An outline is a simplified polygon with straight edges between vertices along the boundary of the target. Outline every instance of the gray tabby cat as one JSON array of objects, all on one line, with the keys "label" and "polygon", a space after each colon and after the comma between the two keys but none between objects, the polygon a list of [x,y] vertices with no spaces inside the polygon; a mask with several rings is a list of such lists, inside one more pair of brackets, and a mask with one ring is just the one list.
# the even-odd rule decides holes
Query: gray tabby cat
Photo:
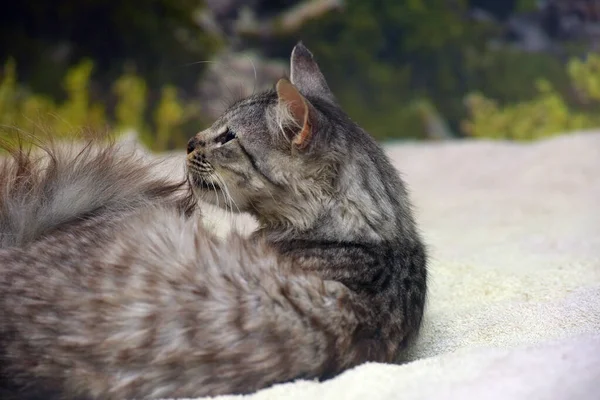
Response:
[{"label": "gray tabby cat", "polygon": [[366,361],[393,362],[420,327],[426,294],[426,251],[415,226],[404,185],[379,146],[339,108],[310,52],[300,43],[291,52],[291,82],[282,78],[274,90],[254,95],[233,105],[210,127],[189,141],[187,161],[189,187],[203,200],[224,206],[226,196],[241,210],[255,215],[261,226],[249,240],[235,235],[222,241],[203,230],[184,187],[156,177],[154,166],[115,147],[87,148],[76,154],[51,148],[50,158],[41,161],[21,151],[0,166],[0,372],[2,398],[29,396],[106,399],[183,397],[252,392],[273,384],[301,378],[326,379]]}]

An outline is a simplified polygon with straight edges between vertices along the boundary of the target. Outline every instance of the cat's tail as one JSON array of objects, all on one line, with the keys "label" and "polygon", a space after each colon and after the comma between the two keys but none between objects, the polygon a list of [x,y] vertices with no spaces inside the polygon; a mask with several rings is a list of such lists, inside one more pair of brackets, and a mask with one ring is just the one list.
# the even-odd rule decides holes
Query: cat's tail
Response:
[{"label": "cat's tail", "polygon": [[[25,145],[22,136],[18,136],[16,141],[0,140],[0,248],[23,246],[68,223],[103,213],[118,212],[137,208],[145,204],[155,204],[163,202],[177,202],[182,209],[190,213],[194,205],[193,198],[184,184],[156,176],[153,170],[156,165],[129,145],[112,141],[107,145],[105,138],[98,135],[90,139],[83,139],[76,145],[58,143],[48,132],[42,140],[31,138],[34,144]],[[100,147],[98,142],[104,142]]]},{"label": "cat's tail", "polygon": [[[6,306],[8,330],[12,332],[11,368],[25,385],[39,380],[49,382],[63,393],[97,399],[145,398],[149,399],[186,398],[236,393],[250,393],[277,383],[303,379],[326,379],[364,361],[385,361],[382,350],[386,344],[370,332],[367,306],[341,283],[323,280],[315,275],[298,271],[266,246],[234,235],[227,240],[219,240],[202,230],[199,218],[185,218],[171,209],[148,208],[128,218],[98,255],[85,258],[85,268],[72,268],[78,261],[71,248],[84,238],[75,237],[69,248],[60,247],[46,254],[39,247],[37,255],[22,262],[22,249],[16,249],[5,259],[14,259],[18,266],[5,265],[8,270],[19,268],[22,281],[27,274],[28,284],[16,287],[8,281],[3,288],[1,275],[0,286],[8,299],[18,301],[19,307]],[[68,276],[68,280],[50,279],[38,272],[51,264],[57,277]]]},{"label": "cat's tail", "polygon": [[[0,276],[0,305],[4,314],[0,328],[11,335],[0,336],[0,345],[10,346],[11,359],[0,366],[14,371],[16,384],[32,385],[38,379],[68,395],[77,394],[99,399],[196,397],[229,393],[248,393],[276,383],[302,378],[327,378],[364,361],[385,361],[390,353],[372,325],[371,308],[340,282],[324,281],[316,275],[302,272],[264,245],[235,236],[221,242],[204,231],[198,218],[187,218],[175,206],[160,207],[174,202],[185,205],[179,185],[154,175],[148,160],[115,145],[98,147],[91,144],[80,147],[45,146],[43,153],[8,147],[11,156],[0,161],[0,248],[23,245],[38,240],[36,248],[1,250],[3,272]],[[102,213],[118,213],[139,210],[121,223],[100,250],[83,254],[77,251],[87,239],[81,230],[74,229],[68,243],[57,245],[46,234],[73,221],[93,217]]]}]

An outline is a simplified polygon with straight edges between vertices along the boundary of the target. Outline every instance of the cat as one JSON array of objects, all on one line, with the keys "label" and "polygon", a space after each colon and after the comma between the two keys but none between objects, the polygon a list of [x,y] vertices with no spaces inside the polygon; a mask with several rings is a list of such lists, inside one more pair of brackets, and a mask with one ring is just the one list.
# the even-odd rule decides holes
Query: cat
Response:
[{"label": "cat", "polygon": [[[415,223],[405,185],[377,142],[342,112],[311,52],[300,41],[292,50],[290,79],[282,78],[273,89],[253,95],[232,105],[211,127],[195,135],[188,143],[186,184],[156,177],[156,166],[115,146],[90,146],[75,152],[49,148],[45,159],[18,149],[0,165],[0,369],[2,398],[120,399],[193,397],[237,393],[251,393],[274,384],[299,379],[327,379],[366,361],[395,362],[408,342],[418,333],[425,305],[427,251]],[[247,239],[235,234],[221,240],[204,229],[190,192],[203,201],[255,216],[260,227]]]}]

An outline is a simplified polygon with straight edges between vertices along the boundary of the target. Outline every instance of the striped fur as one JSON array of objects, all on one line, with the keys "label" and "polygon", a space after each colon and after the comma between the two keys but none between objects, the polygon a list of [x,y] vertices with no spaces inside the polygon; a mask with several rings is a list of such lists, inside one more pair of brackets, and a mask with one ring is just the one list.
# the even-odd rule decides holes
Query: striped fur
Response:
[{"label": "striped fur", "polygon": [[[312,134],[310,145],[300,150],[282,134],[272,110],[281,104],[275,91],[255,95],[234,105],[209,129],[193,137],[188,148],[188,186],[156,178],[156,166],[143,157],[136,157],[115,146],[89,146],[74,152],[51,147],[43,158],[18,150],[0,165],[0,393],[3,399],[107,399],[192,397],[233,393],[249,393],[270,385],[301,378],[326,379],[365,361],[393,362],[420,327],[426,292],[426,252],[415,225],[402,181],[376,142],[349,119],[335,103],[311,54],[299,43],[292,55],[292,82],[310,102]],[[257,217],[262,227],[249,239],[234,235],[222,241],[204,230],[186,188],[205,200],[235,211],[248,211]]]}]

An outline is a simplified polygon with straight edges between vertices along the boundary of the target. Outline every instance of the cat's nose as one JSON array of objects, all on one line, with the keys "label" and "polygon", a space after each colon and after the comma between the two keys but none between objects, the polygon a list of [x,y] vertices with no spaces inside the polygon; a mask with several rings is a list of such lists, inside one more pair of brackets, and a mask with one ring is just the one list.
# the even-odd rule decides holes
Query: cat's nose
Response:
[{"label": "cat's nose", "polygon": [[207,146],[205,141],[198,138],[198,134],[189,140],[187,144],[187,153],[188,155],[198,148],[199,147],[203,147]]},{"label": "cat's nose", "polygon": [[206,144],[206,142],[197,138],[197,136],[193,136],[188,142],[187,145],[187,154],[189,154],[193,152],[196,148],[200,147],[204,147]]}]

